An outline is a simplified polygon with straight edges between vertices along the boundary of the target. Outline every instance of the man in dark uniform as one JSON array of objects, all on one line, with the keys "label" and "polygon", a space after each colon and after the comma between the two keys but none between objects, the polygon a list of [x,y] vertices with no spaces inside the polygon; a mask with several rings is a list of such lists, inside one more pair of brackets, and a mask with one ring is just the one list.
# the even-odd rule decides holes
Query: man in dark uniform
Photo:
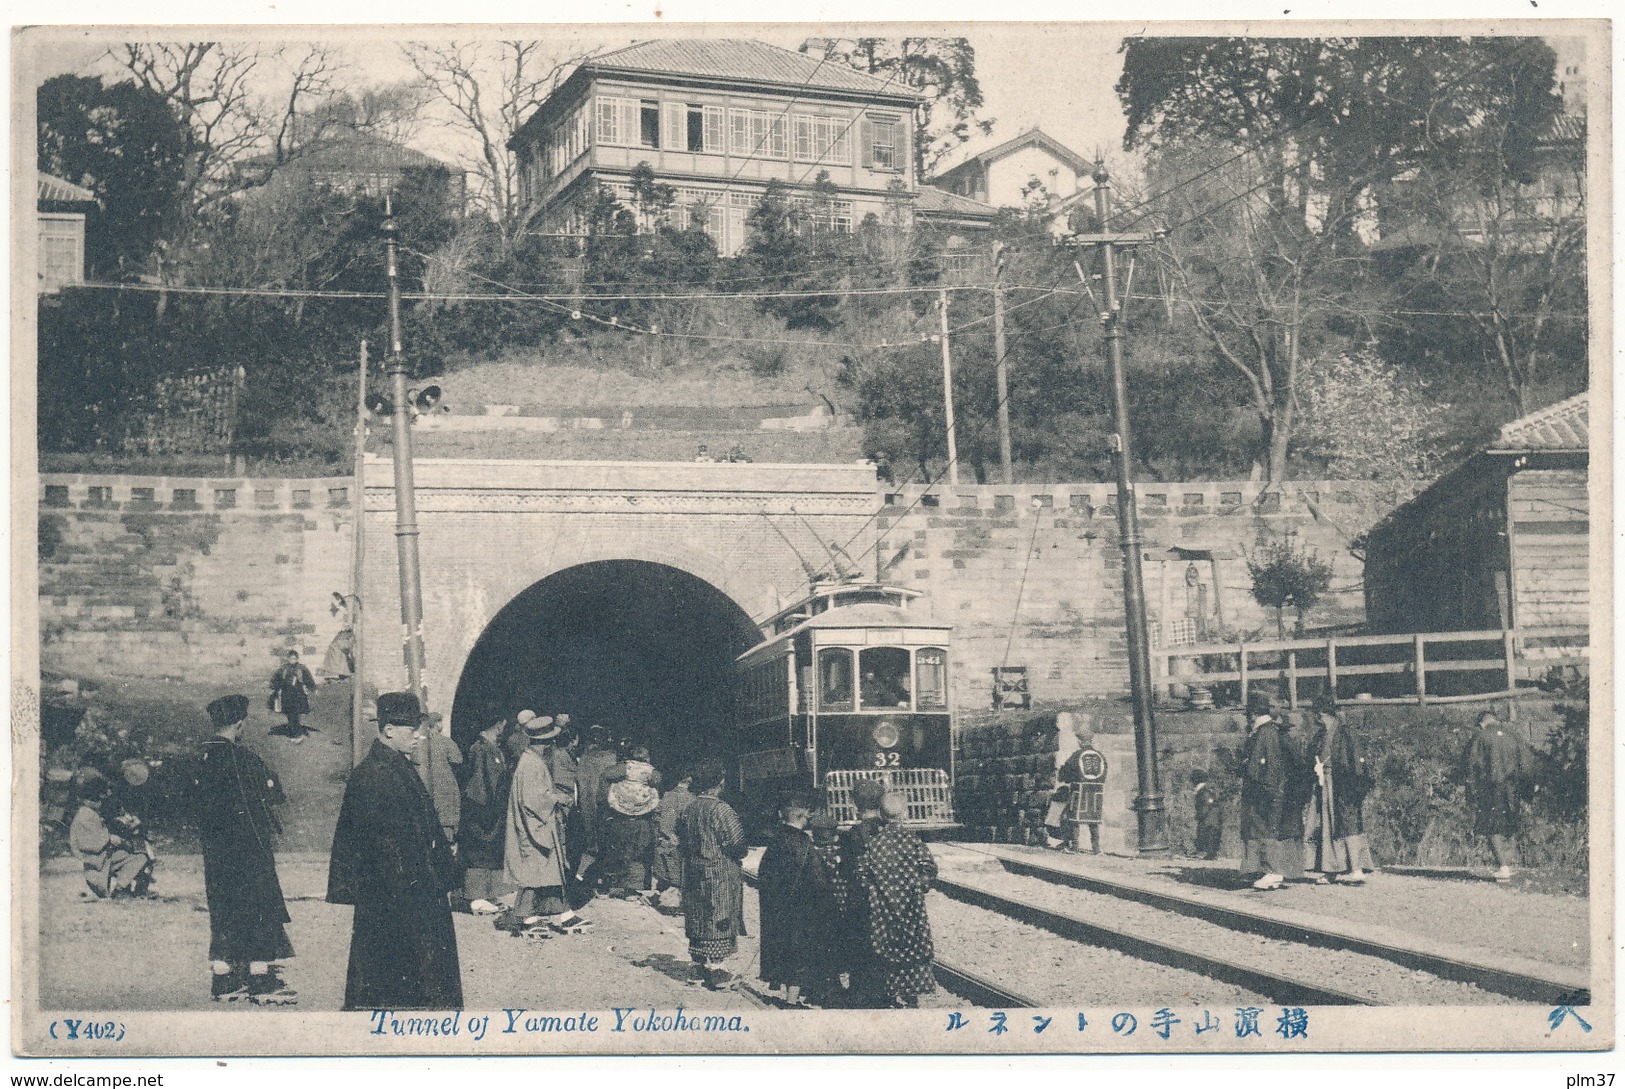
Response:
[{"label": "man in dark uniform", "polygon": [[1493,712],[1487,711],[1478,716],[1476,733],[1464,756],[1468,801],[1475,813],[1475,831],[1488,838],[1497,868],[1494,878],[1505,883],[1513,877],[1513,865],[1519,861],[1516,840],[1521,825],[1521,808],[1525,795],[1534,793],[1539,787],[1533,782],[1534,752],[1521,736],[1502,724]]},{"label": "man in dark uniform", "polygon": [[1303,876],[1302,847],[1305,797],[1300,780],[1303,774],[1299,754],[1277,712],[1278,706],[1265,692],[1255,689],[1248,694],[1247,711],[1251,731],[1242,749],[1241,800],[1242,874],[1257,877],[1251,887],[1263,891],[1280,888],[1288,877],[1297,879]]},{"label": "man in dark uniform", "polygon": [[215,700],[206,707],[217,733],[204,743],[192,784],[204,864],[205,888],[210,918],[211,998],[222,1003],[247,999],[258,1004],[292,1004],[298,997],[270,964],[295,955],[284,928],[289,919],[275,865],[272,837],[282,829],[272,809],[285,800],[280,782],[259,757],[239,743],[250,701],[242,694]]},{"label": "man in dark uniform", "polygon": [[396,691],[378,697],[378,737],[364,761],[353,770],[342,800],[329,868],[328,902],[355,905],[344,1009],[458,1009],[463,1003],[454,925],[447,894],[456,884],[455,866],[432,801],[410,758],[423,717],[416,694]]}]

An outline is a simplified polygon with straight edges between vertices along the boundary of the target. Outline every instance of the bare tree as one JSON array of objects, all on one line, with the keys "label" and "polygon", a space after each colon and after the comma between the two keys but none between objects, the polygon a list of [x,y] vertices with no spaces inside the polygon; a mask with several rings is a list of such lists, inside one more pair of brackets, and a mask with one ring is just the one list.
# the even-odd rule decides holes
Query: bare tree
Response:
[{"label": "bare tree", "polygon": [[410,43],[402,48],[405,55],[430,95],[450,111],[454,122],[470,140],[470,149],[461,156],[461,162],[476,179],[471,202],[498,224],[504,246],[511,245],[527,225],[530,212],[522,200],[518,157],[508,144],[541,102],[546,99],[586,56],[557,57],[541,42],[511,40],[494,43]]},{"label": "bare tree", "polygon": [[320,105],[332,98],[343,66],[334,50],[322,44],[261,48],[252,45],[215,42],[167,43],[126,43],[108,51],[111,60],[131,73],[139,85],[166,98],[187,130],[186,167],[182,187],[185,206],[196,218],[237,192],[265,184],[276,169],[322,136],[335,122],[330,118],[312,126],[307,119],[320,116]]},{"label": "bare tree", "polygon": [[1283,177],[1242,161],[1205,166],[1201,156],[1178,165],[1172,175],[1181,178],[1158,209],[1172,232],[1155,251],[1182,304],[1214,353],[1243,380],[1262,429],[1259,460],[1269,482],[1283,481],[1299,413],[1299,388],[1304,362],[1314,354],[1344,346],[1349,328],[1370,327],[1377,305],[1363,248],[1351,243],[1349,217],[1329,212],[1347,204],[1317,199],[1297,170]]},{"label": "bare tree", "polygon": [[1490,152],[1418,172],[1404,196],[1417,221],[1433,229],[1414,232],[1416,259],[1407,282],[1406,303],[1419,311],[1409,322],[1414,338],[1424,350],[1439,354],[1476,356],[1502,377],[1507,394],[1520,415],[1534,410],[1551,397],[1541,388],[1550,384],[1584,384],[1587,358],[1586,193],[1584,123],[1571,117],[1559,128],[1529,155],[1521,170],[1510,170]]}]

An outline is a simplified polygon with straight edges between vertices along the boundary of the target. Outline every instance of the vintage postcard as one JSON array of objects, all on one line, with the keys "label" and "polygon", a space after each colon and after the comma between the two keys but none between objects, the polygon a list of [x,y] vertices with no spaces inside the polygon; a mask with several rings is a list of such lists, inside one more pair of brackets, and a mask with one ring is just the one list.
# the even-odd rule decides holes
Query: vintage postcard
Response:
[{"label": "vintage postcard", "polygon": [[13,1051],[35,1057],[657,1054],[1167,1054],[1602,1050],[1614,1046],[1611,65],[1606,21],[1526,22],[366,25],[33,27],[12,32]]}]

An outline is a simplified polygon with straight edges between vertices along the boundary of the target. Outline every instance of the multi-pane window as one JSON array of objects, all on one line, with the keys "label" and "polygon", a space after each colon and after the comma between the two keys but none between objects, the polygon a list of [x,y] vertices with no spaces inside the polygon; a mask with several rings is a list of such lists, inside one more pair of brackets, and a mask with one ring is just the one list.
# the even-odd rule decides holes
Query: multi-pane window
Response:
[{"label": "multi-pane window", "polygon": [[604,145],[632,147],[640,146],[643,138],[643,104],[640,100],[610,96],[598,96],[596,103],[597,142]]},{"label": "multi-pane window", "polygon": [[864,121],[864,163],[871,169],[887,171],[901,171],[903,162],[902,151],[900,144],[902,129],[900,118],[878,115],[869,115]]},{"label": "multi-pane window", "polygon": [[921,648],[916,651],[916,684],[915,697],[917,710],[945,710],[947,706],[946,679],[946,652],[939,648]]},{"label": "multi-pane window", "polygon": [[[540,176],[529,181],[530,195],[534,198],[541,180],[559,176],[588,149],[591,112],[584,107],[578,107],[553,126],[538,150],[534,163],[526,163],[527,168],[533,167]],[[530,168],[524,172],[530,175]]]},{"label": "multi-pane window", "polygon": [[38,237],[40,245],[38,273],[42,289],[52,293],[62,286],[81,283],[84,278],[84,216],[74,214],[44,214],[39,215]]},{"label": "multi-pane window", "polygon": [[850,147],[848,134],[851,123],[848,118],[798,115],[794,119],[795,129],[794,156],[796,160],[806,162],[826,162],[842,165],[850,163]]},{"label": "multi-pane window", "polygon": [[852,233],[852,203],[848,201],[816,200],[803,197],[794,200],[802,224],[814,233]]},{"label": "multi-pane window", "polygon": [[[725,135],[726,111],[724,107],[690,103],[673,105],[674,115],[673,129],[674,135],[669,146],[686,148],[688,152],[719,154],[725,153],[727,149]],[[680,120],[681,136],[676,135],[679,127]]]},{"label": "multi-pane window", "polygon": [[729,150],[731,154],[748,157],[784,159],[787,155],[787,127],[783,114],[768,111],[733,109],[728,114],[730,139]]}]

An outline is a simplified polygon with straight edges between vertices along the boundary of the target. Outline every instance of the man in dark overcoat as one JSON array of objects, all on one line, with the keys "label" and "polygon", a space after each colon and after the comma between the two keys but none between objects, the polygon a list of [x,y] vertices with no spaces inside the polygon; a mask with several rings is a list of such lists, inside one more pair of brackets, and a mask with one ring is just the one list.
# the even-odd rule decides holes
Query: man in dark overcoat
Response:
[{"label": "man in dark overcoat", "polygon": [[191,786],[197,815],[210,920],[211,998],[222,1003],[247,999],[258,1004],[292,1004],[298,995],[280,979],[272,964],[295,955],[284,928],[289,918],[275,865],[273,837],[282,829],[272,808],[285,800],[279,780],[259,757],[239,743],[248,712],[248,697],[234,694],[213,701],[206,708],[217,733],[204,743]]},{"label": "man in dark overcoat", "polygon": [[355,905],[344,1009],[458,1009],[463,1004],[455,931],[447,894],[456,884],[455,866],[431,798],[409,757],[424,719],[415,693],[385,693],[378,698],[378,737],[368,755],[352,772],[342,800],[329,868],[328,902]]},{"label": "man in dark overcoat", "polygon": [[1487,710],[1477,718],[1477,731],[1466,751],[1464,758],[1468,802],[1475,814],[1475,832],[1488,838],[1497,867],[1494,876],[1497,881],[1509,881],[1513,875],[1513,866],[1519,862],[1516,839],[1520,830],[1522,804],[1525,796],[1539,790],[1533,778],[1535,760],[1533,751],[1523,737],[1503,724],[1493,712]]},{"label": "man in dark overcoat", "polygon": [[1299,752],[1287,734],[1287,727],[1267,693],[1256,690],[1250,692],[1246,710],[1252,729],[1242,749],[1240,832],[1243,844],[1242,874],[1257,877],[1251,887],[1261,891],[1280,888],[1288,877],[1296,879],[1303,876],[1302,850],[1304,805],[1303,774]]},{"label": "man in dark overcoat", "polygon": [[781,823],[770,836],[759,867],[760,907],[760,977],[771,985],[784,987],[788,1001],[794,1002],[798,997],[823,998],[831,989],[834,967],[831,949],[835,926],[835,906],[828,873],[807,829],[811,814],[811,803],[805,796],[791,795],[780,810]]},{"label": "man in dark overcoat", "polygon": [[468,775],[464,783],[458,836],[460,861],[464,869],[464,894],[471,912],[482,915],[495,915],[502,909],[498,901],[509,891],[503,874],[509,786],[513,772],[512,764],[499,739],[508,724],[502,718],[488,723],[470,746],[467,757]]}]

